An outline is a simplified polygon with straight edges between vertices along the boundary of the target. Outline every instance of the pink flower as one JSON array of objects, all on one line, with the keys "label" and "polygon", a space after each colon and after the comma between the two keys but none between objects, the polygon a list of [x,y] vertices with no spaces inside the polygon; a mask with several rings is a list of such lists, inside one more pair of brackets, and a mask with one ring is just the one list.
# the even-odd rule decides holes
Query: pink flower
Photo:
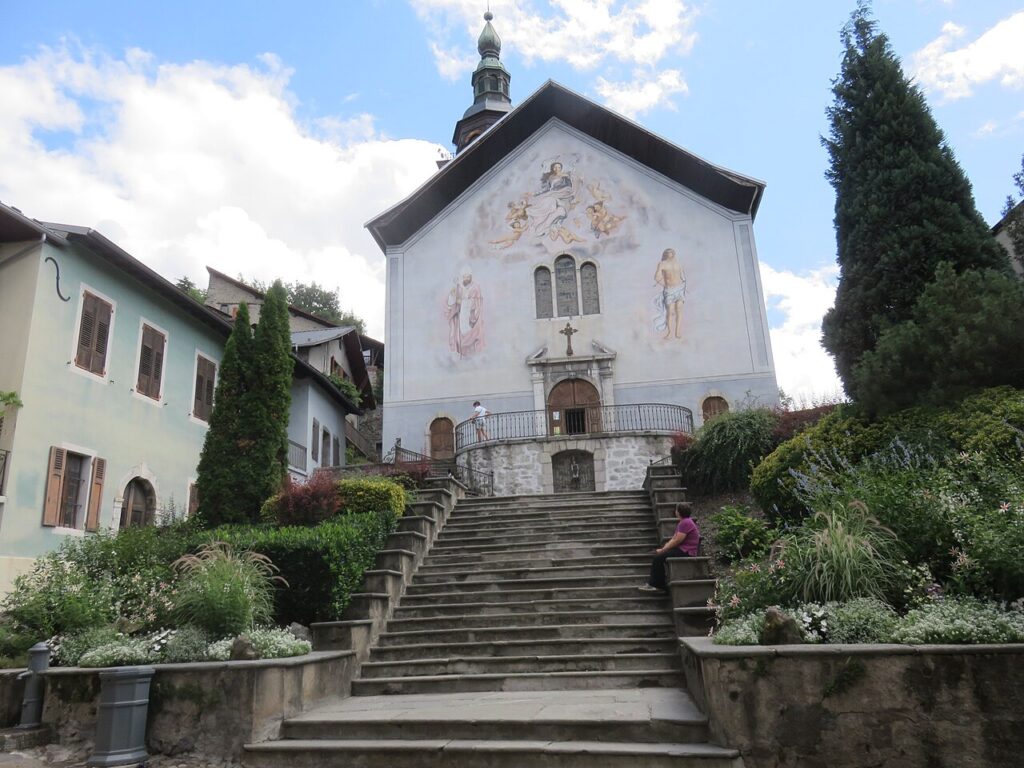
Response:
[{"label": "pink flower", "polygon": [[733,595],[730,599],[730,602],[729,600],[731,606],[735,607],[739,605],[741,601],[739,597],[737,595]]},{"label": "pink flower", "polygon": [[1000,511],[1005,512],[1009,512],[1010,510],[1010,505],[1008,502],[1004,502],[1000,504]]},{"label": "pink flower", "polygon": [[755,573],[760,572],[761,569],[759,564],[757,563],[752,563],[749,568],[750,572],[754,572]]}]

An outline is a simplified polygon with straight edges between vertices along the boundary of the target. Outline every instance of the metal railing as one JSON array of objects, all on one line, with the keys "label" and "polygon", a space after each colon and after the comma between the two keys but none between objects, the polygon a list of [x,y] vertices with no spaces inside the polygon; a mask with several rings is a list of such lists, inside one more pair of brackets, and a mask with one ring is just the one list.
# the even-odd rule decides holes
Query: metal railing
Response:
[{"label": "metal railing", "polygon": [[289,440],[288,453],[288,466],[303,472],[307,469],[307,447],[294,441]]},{"label": "metal railing", "polygon": [[458,464],[455,459],[437,459],[397,446],[378,463],[348,465],[342,468],[327,468],[315,470],[319,472],[331,472],[335,477],[365,474],[388,476],[398,474],[408,475],[418,482],[430,477],[453,477],[477,495],[493,495],[493,475],[466,467]]},{"label": "metal railing", "polygon": [[4,450],[0,450],[0,496],[5,496],[5,490],[6,470],[8,459],[10,454],[9,451]]},{"label": "metal railing", "polygon": [[456,453],[475,445],[513,440],[546,437],[577,437],[600,434],[604,435],[622,432],[693,433],[692,412],[686,407],[669,404],[645,403],[608,406],[584,406],[572,408],[496,413],[483,417],[483,424],[475,417],[460,423],[456,428]]}]

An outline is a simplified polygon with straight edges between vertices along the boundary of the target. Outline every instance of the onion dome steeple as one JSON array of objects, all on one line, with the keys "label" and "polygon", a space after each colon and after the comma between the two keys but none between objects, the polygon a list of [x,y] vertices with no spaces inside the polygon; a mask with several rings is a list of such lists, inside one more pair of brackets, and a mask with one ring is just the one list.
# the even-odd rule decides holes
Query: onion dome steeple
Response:
[{"label": "onion dome steeple", "polygon": [[478,40],[478,49],[481,59],[471,78],[475,100],[456,125],[453,140],[457,152],[461,151],[512,108],[510,97],[510,76],[500,60],[501,41],[491,22],[494,15],[488,10],[484,15],[485,25]]}]

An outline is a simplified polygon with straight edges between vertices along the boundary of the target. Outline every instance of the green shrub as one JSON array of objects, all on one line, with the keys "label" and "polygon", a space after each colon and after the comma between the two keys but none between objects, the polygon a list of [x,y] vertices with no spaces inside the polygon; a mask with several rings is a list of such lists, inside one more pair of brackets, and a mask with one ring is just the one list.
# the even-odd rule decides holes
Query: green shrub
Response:
[{"label": "green shrub", "polygon": [[164,642],[151,638],[150,642],[160,646],[154,650],[158,655],[159,661],[165,663],[186,663],[203,661],[207,660],[207,651],[209,643],[209,638],[206,632],[197,627],[189,626],[184,626],[168,633]]},{"label": "green shrub", "polygon": [[859,598],[850,601],[829,605],[828,643],[885,643],[891,641],[892,634],[899,620],[898,614],[889,604],[875,598]]},{"label": "green shrub", "polygon": [[139,665],[151,663],[153,659],[145,638],[135,638],[123,637],[86,651],[79,659],[77,664],[82,667],[101,667]]},{"label": "green shrub", "polygon": [[259,624],[269,622],[273,613],[273,592],[275,583],[283,583],[283,579],[276,575],[277,567],[264,555],[251,551],[236,553],[226,542],[212,542],[201,547],[198,553],[184,556],[174,563],[179,575],[178,591],[175,600],[175,614],[180,623],[194,625],[216,637],[243,632]]},{"label": "green shrub", "polygon": [[784,563],[793,598],[815,602],[841,601],[859,597],[891,598],[901,594],[906,585],[906,570],[895,534],[868,514],[864,505],[855,502],[847,506],[820,510],[803,525],[782,536],[780,558]]},{"label": "green shrub", "polygon": [[777,533],[763,519],[752,517],[747,509],[738,505],[728,505],[722,507],[720,511],[711,515],[710,520],[716,531],[715,540],[720,550],[731,562],[752,557],[759,558],[766,556]]},{"label": "green shrub", "polygon": [[765,615],[763,610],[726,621],[714,631],[712,638],[714,644],[725,645],[758,645],[760,636],[765,620]]},{"label": "green shrub", "polygon": [[677,465],[681,468],[686,485],[696,492],[709,494],[746,488],[753,468],[773,447],[773,432],[778,422],[778,412],[769,409],[759,408],[723,414],[701,427],[692,446],[675,454]]},{"label": "green shrub", "polygon": [[944,598],[927,603],[909,612],[900,622],[892,634],[895,642],[911,644],[968,644],[991,643],[1024,643],[1024,615],[1019,611],[1005,611],[995,604],[982,602],[971,598]]},{"label": "green shrub", "polygon": [[720,623],[772,606],[786,605],[793,602],[793,589],[789,572],[784,561],[779,559],[765,563],[754,561],[744,563],[719,579],[715,595],[712,601],[715,607],[717,618]]},{"label": "green shrub", "polygon": [[389,511],[384,513],[361,513],[344,515],[314,527],[263,528],[234,526],[217,529],[211,535],[236,547],[262,553],[274,562],[289,585],[288,589],[278,590],[275,595],[274,624],[285,625],[295,622],[307,625],[312,622],[339,619],[352,594],[359,590],[365,570],[373,567],[377,553],[397,524],[397,518]]},{"label": "green shrub", "polygon": [[406,501],[405,491],[402,486],[385,478],[376,477],[363,479],[342,479],[337,485],[344,509],[347,514],[377,513],[388,513],[396,519],[403,515]]},{"label": "green shrub", "polygon": [[37,559],[32,571],[16,578],[13,591],[5,598],[3,607],[18,634],[35,635],[39,641],[60,633],[73,632],[112,623],[117,616],[115,602],[117,598],[112,581],[109,577],[95,579],[65,558],[63,549]]},{"label": "green shrub", "polygon": [[112,625],[107,626],[95,627],[68,634],[51,640],[51,655],[53,662],[61,666],[78,666],[80,658],[87,652],[102,646],[120,642],[125,636]]},{"label": "green shrub", "polygon": [[308,654],[312,649],[311,643],[306,640],[299,640],[285,629],[267,628],[260,628],[248,633],[249,638],[260,657],[265,659],[291,657]]}]

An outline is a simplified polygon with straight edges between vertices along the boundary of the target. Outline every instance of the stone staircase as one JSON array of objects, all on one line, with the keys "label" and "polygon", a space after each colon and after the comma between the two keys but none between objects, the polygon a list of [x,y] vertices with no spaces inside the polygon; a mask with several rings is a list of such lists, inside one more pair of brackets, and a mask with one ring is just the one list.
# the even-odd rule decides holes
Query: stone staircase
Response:
[{"label": "stone staircase", "polygon": [[[742,766],[737,752],[708,744],[708,723],[687,695],[676,636],[680,618],[667,597],[639,592],[636,587],[645,580],[658,535],[650,494],[638,491],[461,500],[433,542],[352,683],[352,696],[284,722],[280,740],[246,746],[245,764],[251,766],[382,766],[401,768],[417,766],[611,768],[631,766],[717,768]],[[673,562],[673,591],[685,592],[687,579],[707,579],[707,562]],[[695,614],[690,629],[706,632]]]}]

